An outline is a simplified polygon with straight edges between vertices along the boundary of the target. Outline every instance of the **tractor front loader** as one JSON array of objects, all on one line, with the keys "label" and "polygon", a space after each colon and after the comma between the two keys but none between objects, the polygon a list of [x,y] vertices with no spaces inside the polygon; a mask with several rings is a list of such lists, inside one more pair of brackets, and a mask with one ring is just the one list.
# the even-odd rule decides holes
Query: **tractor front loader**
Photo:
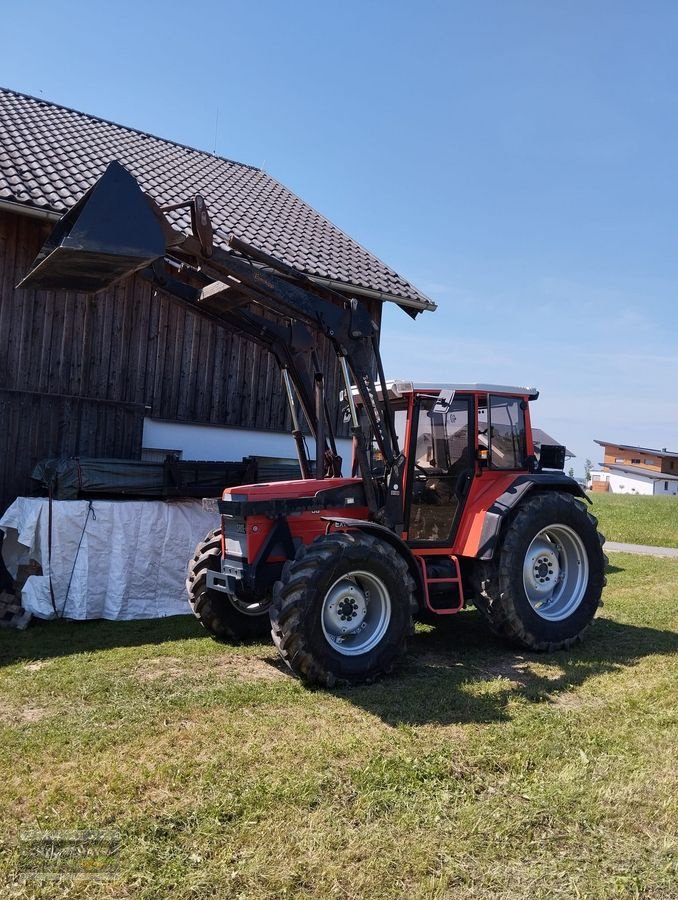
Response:
[{"label": "tractor front loader", "polygon": [[[269,631],[288,667],[308,683],[329,686],[370,681],[390,671],[402,656],[415,619],[441,621],[474,602],[495,634],[529,650],[558,650],[577,643],[595,615],[605,583],[603,541],[579,484],[563,474],[564,447],[544,446],[536,459],[530,423],[530,403],[539,397],[535,389],[485,384],[423,384],[386,380],[379,353],[377,327],[362,302],[320,286],[302,273],[231,236],[228,251],[214,246],[207,208],[199,195],[190,201],[191,235],[171,227],[167,217],[176,207],[161,209],[119,163],[111,163],[102,177],[56,227],[20,286],[97,292],[136,271],[198,314],[267,348],[279,363],[291,414],[293,436],[302,476],[301,480],[227,488],[218,504],[221,522],[196,549],[187,576],[189,602],[204,627],[218,640],[247,640]],[[324,335],[336,353],[343,382],[343,400],[353,439],[352,475],[343,477],[316,350],[317,335]],[[307,454],[300,414],[315,441],[315,459]]]}]

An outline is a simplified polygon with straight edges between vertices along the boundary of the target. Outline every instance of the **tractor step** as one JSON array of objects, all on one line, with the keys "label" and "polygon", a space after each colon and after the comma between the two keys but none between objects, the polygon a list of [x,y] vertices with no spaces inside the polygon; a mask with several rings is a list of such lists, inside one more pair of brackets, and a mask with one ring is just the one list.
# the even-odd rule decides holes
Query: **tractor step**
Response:
[{"label": "tractor step", "polygon": [[[430,561],[432,565],[442,562],[451,563],[454,574],[450,576],[440,577],[429,573],[426,557],[417,557],[422,569],[422,580],[424,588],[424,599],[426,607],[431,613],[438,615],[450,615],[458,613],[464,606],[464,599],[460,568],[458,558],[452,555],[446,555]],[[456,585],[457,589],[457,604],[453,606],[437,607],[432,604],[430,586],[443,584]]]}]

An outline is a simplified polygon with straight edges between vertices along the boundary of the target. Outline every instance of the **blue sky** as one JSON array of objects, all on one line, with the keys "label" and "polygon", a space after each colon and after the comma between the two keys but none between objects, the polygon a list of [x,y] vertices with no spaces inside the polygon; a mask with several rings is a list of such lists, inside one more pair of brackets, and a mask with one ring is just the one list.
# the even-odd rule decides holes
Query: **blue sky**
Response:
[{"label": "blue sky", "polygon": [[395,307],[386,312],[382,344],[387,375],[430,381],[490,381],[536,385],[542,392],[532,411],[536,422],[574,450],[578,475],[587,457],[600,460],[594,437],[678,450],[678,258],[675,250],[678,233],[678,3],[572,0],[474,0],[408,3],[392,0],[217,2],[53,2],[5,0],[0,84],[266,169],[435,299],[440,310],[412,322]]}]

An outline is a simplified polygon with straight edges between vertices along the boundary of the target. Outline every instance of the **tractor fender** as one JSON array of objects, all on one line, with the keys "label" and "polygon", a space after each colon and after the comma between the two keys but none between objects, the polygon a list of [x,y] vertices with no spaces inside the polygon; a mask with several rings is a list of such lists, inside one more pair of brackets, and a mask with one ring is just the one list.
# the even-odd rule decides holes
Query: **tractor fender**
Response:
[{"label": "tractor fender", "polygon": [[494,501],[485,514],[479,540],[476,558],[483,560],[492,559],[497,545],[503,522],[513,509],[518,506],[526,494],[531,491],[557,491],[569,493],[584,499],[590,505],[591,500],[576,481],[563,473],[557,472],[538,472],[518,476],[504,492]]},{"label": "tractor fender", "polygon": [[384,525],[361,519],[331,517],[323,516],[322,518],[329,523],[345,528],[359,530],[376,536],[392,546],[403,558],[406,562],[417,587],[417,595],[419,604],[421,608],[424,595],[424,588],[421,568],[408,545],[397,535]]}]

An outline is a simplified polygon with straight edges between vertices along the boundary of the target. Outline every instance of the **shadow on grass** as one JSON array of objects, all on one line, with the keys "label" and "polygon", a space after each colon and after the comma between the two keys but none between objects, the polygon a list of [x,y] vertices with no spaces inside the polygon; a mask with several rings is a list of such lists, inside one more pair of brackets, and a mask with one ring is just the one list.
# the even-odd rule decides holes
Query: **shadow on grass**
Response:
[{"label": "shadow on grass", "polygon": [[[517,699],[572,708],[588,701],[572,692],[593,676],[629,668],[645,657],[678,651],[678,633],[619,623],[602,617],[595,620],[581,646],[569,651],[541,654],[511,649],[490,634],[481,615],[471,608],[438,627],[420,631],[410,640],[408,656],[394,675],[375,684],[331,691],[334,695],[361,708],[393,726],[405,725],[486,723],[506,721],[510,718],[509,703]],[[195,619],[190,615],[128,622],[90,621],[85,622],[37,621],[25,632],[0,630],[0,666],[18,661],[50,658],[117,648],[156,645],[190,639],[211,640]],[[287,670],[272,648],[265,661],[283,671]]]},{"label": "shadow on grass", "polygon": [[[515,650],[490,635],[479,613],[469,609],[444,627],[418,633],[410,640],[408,656],[396,675],[374,685],[338,690],[333,692],[393,726],[404,725],[486,723],[509,720],[508,703],[520,697],[534,703],[554,704],[570,709],[586,703],[585,698],[577,698],[572,692],[592,677],[632,666],[645,656],[678,652],[678,633],[619,623],[605,618],[596,619],[586,635],[584,643],[571,650],[544,654]],[[551,671],[544,676],[531,667],[548,666]]]},{"label": "shadow on grass", "polygon": [[206,639],[207,635],[192,614],[162,618],[131,621],[108,621],[104,620],[76,621],[61,620],[49,621],[34,619],[26,631],[0,630],[0,667],[17,661],[43,659],[116,648],[163,644],[167,642],[195,638]]}]

